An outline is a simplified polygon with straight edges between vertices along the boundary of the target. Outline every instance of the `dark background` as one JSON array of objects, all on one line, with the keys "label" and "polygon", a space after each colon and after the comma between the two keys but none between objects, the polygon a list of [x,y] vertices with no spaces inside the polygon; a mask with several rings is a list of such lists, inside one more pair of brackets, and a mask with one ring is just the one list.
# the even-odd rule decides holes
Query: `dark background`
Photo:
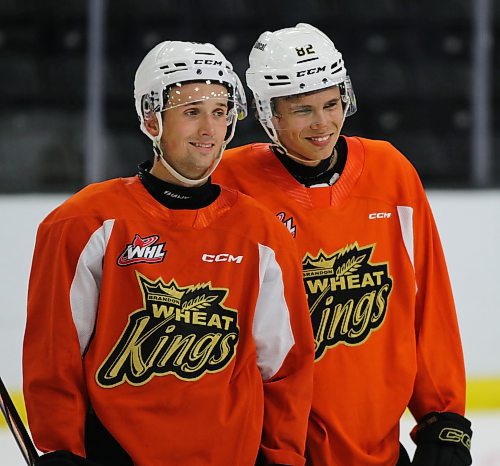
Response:
[{"label": "dark background", "polygon": [[[329,35],[343,55],[358,100],[358,112],[346,120],[343,133],[389,140],[409,158],[420,173],[426,187],[473,187],[471,172],[474,159],[471,149],[472,21],[472,0],[309,0],[305,1],[223,0],[200,1],[188,0],[109,0],[106,4],[105,67],[105,178],[135,174],[137,163],[151,157],[150,141],[140,132],[133,99],[133,81],[136,68],[148,50],[161,41],[172,39],[215,43],[233,64],[243,81],[250,49],[261,32],[292,26],[299,22],[309,22]],[[88,7],[87,1],[67,0],[0,0],[0,192],[74,192],[84,185],[83,157]],[[492,187],[500,187],[500,82],[498,75],[500,60],[499,44],[493,39],[492,109],[493,147]],[[238,125],[232,146],[268,138],[251,115]],[[494,36],[500,31],[500,2],[493,0]]]}]

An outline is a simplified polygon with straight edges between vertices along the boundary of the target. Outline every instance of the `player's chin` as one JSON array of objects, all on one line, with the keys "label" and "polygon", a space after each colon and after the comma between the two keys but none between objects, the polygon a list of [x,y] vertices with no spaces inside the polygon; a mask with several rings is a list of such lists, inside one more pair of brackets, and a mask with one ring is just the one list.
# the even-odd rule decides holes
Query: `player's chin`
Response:
[{"label": "player's chin", "polygon": [[310,148],[307,152],[309,156],[308,158],[311,160],[315,160],[319,161],[323,160],[327,158],[332,154],[334,149],[334,145],[330,145],[323,147],[319,148],[315,146],[314,148]]},{"label": "player's chin", "polygon": [[211,157],[206,156],[199,158],[193,165],[193,171],[194,171],[201,175],[208,171],[213,165],[215,160],[215,156]]},{"label": "player's chin", "polygon": [[191,151],[190,155],[192,164],[200,168],[204,166],[209,165],[216,158],[216,152],[213,148],[211,151]]}]

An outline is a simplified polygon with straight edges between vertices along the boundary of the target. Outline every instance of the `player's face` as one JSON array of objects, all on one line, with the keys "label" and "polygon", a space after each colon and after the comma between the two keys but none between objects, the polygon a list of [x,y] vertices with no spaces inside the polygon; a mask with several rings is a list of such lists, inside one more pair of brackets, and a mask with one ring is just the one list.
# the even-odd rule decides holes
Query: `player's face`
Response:
[{"label": "player's face", "polygon": [[[161,140],[161,145],[165,159],[174,169],[187,178],[194,179],[201,178],[213,164],[221,149],[226,133],[227,126],[226,119],[228,111],[228,101],[226,88],[218,84],[190,83],[172,89],[169,97],[170,107],[162,113],[163,119],[163,132]],[[166,170],[164,174],[168,181],[179,183]]]},{"label": "player's face", "polygon": [[275,110],[277,115],[273,118],[274,125],[277,130],[279,140],[291,155],[307,162],[319,162],[331,155],[339,136],[344,119],[340,93],[338,85],[322,91],[300,96],[294,96],[283,98],[276,98],[275,103]]}]

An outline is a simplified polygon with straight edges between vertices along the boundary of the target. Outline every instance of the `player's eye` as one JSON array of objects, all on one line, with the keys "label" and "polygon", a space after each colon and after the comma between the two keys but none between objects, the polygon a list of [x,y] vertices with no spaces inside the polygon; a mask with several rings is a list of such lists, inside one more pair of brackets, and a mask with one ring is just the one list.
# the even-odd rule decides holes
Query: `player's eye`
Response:
[{"label": "player's eye", "polygon": [[223,109],[218,109],[213,112],[213,115],[218,118],[221,117],[225,117],[227,114],[227,112]]},{"label": "player's eye", "polygon": [[326,104],[324,108],[327,109],[332,109],[337,107],[338,101],[332,101],[334,102],[330,102]]},{"label": "player's eye", "polygon": [[199,114],[199,110],[196,108],[192,108],[185,110],[184,114],[187,116],[197,116]]},{"label": "player's eye", "polygon": [[293,115],[294,114],[301,115],[309,114],[311,111],[311,109],[306,107],[300,107],[302,108],[297,108],[292,110]]}]

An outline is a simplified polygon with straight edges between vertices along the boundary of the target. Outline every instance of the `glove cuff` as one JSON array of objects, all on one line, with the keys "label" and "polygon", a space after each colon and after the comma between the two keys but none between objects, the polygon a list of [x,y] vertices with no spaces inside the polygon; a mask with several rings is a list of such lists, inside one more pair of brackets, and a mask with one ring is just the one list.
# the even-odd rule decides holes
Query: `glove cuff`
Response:
[{"label": "glove cuff", "polygon": [[448,412],[438,413],[440,412],[431,412],[422,418],[411,434],[413,439],[417,445],[424,443],[436,443],[452,445],[460,445],[470,451],[472,433],[470,421],[464,417],[456,413]]}]

